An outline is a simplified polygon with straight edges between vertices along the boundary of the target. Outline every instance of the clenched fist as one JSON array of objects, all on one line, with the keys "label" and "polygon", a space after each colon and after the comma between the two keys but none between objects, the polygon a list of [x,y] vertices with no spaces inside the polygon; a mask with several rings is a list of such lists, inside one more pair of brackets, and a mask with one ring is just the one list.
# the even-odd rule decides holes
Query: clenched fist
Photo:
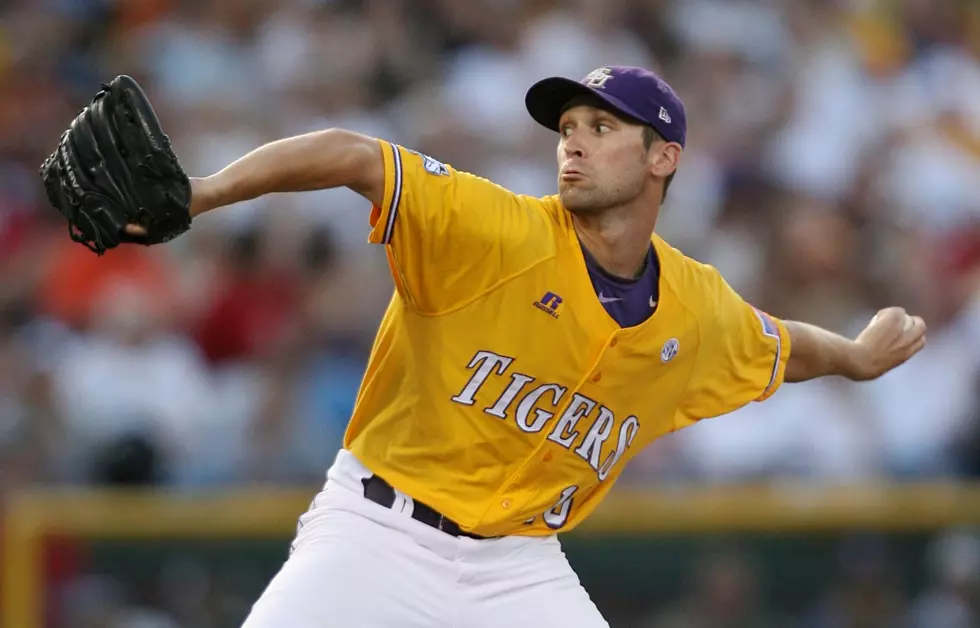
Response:
[{"label": "clenched fist", "polygon": [[921,317],[908,315],[902,307],[891,307],[879,311],[855,340],[856,349],[855,362],[856,371],[854,379],[869,380],[877,378],[905,362],[923,348],[926,342],[926,325]]}]

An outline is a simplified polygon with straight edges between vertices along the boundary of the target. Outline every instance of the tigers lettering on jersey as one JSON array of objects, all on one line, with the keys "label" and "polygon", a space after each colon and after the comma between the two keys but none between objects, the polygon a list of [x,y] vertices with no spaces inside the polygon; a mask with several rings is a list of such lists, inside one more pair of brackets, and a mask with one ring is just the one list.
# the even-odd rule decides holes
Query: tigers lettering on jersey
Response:
[{"label": "tigers lettering on jersey", "polygon": [[385,166],[385,198],[371,213],[369,241],[384,247],[395,289],[377,334],[343,443],[358,459],[400,491],[432,507],[470,531],[484,535],[547,535],[574,528],[599,505],[633,456],[661,436],[772,395],[782,383],[790,348],[788,335],[778,318],[763,318],[728,286],[717,270],[689,259],[654,234],[650,240],[660,269],[658,284],[640,295],[651,302],[652,315],[632,326],[620,326],[599,299],[571,218],[556,196],[536,197],[515,194],[487,180],[388,142],[379,143]]},{"label": "tigers lettering on jersey", "polygon": [[[573,451],[596,472],[598,481],[605,480],[633,442],[640,426],[638,417],[630,416],[621,424],[617,440],[603,458],[602,453],[603,446],[612,434],[616,421],[614,412],[600,402],[579,393],[574,393],[561,416],[553,425],[547,439],[570,451],[575,443],[580,443]],[[536,378],[522,373],[515,372],[510,375],[510,382],[493,403],[483,409],[484,414],[508,421],[512,410],[514,426],[526,434],[540,433],[553,418],[568,388],[555,383],[536,383]],[[504,377],[514,358],[496,354],[490,351],[480,350],[474,356],[466,368],[475,371],[461,392],[451,398],[454,402],[469,406],[476,405],[476,395],[490,377]],[[592,423],[583,434],[578,425],[584,419]],[[555,411],[546,410],[543,406],[548,406]]]}]

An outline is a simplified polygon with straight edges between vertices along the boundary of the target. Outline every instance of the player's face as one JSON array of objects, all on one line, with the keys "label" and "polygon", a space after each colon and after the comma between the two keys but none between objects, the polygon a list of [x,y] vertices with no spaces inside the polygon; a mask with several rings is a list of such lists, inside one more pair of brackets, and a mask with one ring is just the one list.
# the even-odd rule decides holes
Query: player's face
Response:
[{"label": "player's face", "polygon": [[558,160],[558,188],[562,204],[572,213],[594,213],[635,200],[651,182],[649,163],[649,151],[644,147],[642,126],[628,122],[605,110],[588,104],[572,104],[562,115],[559,123],[560,137],[557,154]]}]

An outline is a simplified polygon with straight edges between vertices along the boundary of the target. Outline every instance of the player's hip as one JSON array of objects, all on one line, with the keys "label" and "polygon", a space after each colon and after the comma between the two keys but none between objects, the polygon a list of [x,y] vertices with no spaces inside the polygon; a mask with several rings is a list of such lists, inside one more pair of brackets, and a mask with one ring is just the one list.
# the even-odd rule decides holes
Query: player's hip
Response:
[{"label": "player's hip", "polygon": [[450,535],[408,516],[410,502],[387,508],[367,498],[359,488],[371,473],[344,452],[329,472],[326,484],[302,518],[292,554],[255,606],[247,623],[248,628],[275,628],[286,625],[302,628],[320,628],[324,626],[402,626],[406,628],[492,628],[522,625],[559,625],[571,628],[609,628],[573,573],[555,537],[506,537],[484,540]]},{"label": "player's hip", "polygon": [[473,537],[455,527],[450,520],[439,521],[438,514],[406,494],[388,485],[378,486],[384,482],[347,450],[340,450],[327,473],[327,479],[322,489],[314,498],[308,511],[300,517],[295,546],[308,542],[323,534],[335,534],[337,528],[344,525],[341,521],[358,521],[357,534],[364,536],[395,533],[407,543],[419,544],[438,554],[454,560],[465,554],[477,559],[481,558],[491,562],[516,552],[550,552],[564,560],[557,538],[553,535],[544,537],[511,536],[482,539]]}]

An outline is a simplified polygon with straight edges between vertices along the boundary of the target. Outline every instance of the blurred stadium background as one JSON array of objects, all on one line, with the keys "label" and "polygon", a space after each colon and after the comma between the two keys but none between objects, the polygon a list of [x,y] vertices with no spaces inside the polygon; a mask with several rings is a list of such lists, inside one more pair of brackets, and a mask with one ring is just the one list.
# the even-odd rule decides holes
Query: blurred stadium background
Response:
[{"label": "blurred stadium background", "polygon": [[99,259],[69,241],[64,223],[46,203],[35,172],[59,134],[105,79],[128,72],[145,86],[191,175],[206,175],[267,140],[333,125],[385,137],[525,193],[546,194],[555,190],[554,137],[533,124],[522,106],[526,87],[547,74],[578,77],[603,64],[638,64],[662,71],[689,107],[690,141],[659,231],[692,257],[715,264],[747,299],[781,317],[802,318],[851,335],[884,305],[900,304],[926,317],[931,344],[911,363],[874,383],[856,386],[835,379],[785,388],[771,400],[669,437],[639,457],[596,520],[565,539],[569,557],[614,628],[964,628],[980,626],[980,421],[980,2],[962,0],[8,0],[0,3],[0,436],[0,510],[3,628],[221,628],[237,626],[284,557],[293,528],[337,451],[375,328],[392,291],[382,250],[366,245],[367,206],[346,190],[270,198],[208,214],[185,237],[163,248],[123,248]]}]

